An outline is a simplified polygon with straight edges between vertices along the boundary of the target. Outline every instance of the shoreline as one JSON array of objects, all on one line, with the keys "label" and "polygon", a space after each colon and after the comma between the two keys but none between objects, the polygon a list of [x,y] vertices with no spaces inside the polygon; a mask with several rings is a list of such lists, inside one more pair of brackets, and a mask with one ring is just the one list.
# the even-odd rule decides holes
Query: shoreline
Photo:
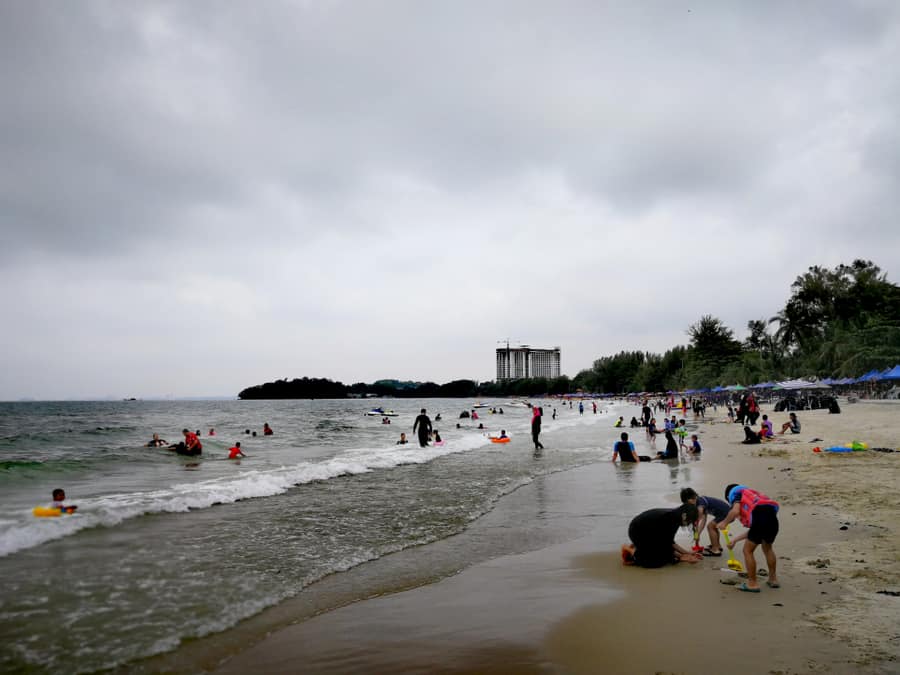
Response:
[{"label": "shoreline", "polygon": [[[209,653],[201,668],[221,673],[248,672],[322,672],[568,673],[617,672],[706,672],[724,667],[729,673],[788,672],[879,673],[900,658],[900,639],[897,635],[900,600],[876,591],[896,591],[900,563],[894,518],[900,510],[894,491],[900,454],[820,455],[810,451],[814,445],[838,445],[857,439],[893,448],[900,431],[900,404],[875,402],[845,405],[844,414],[831,416],[824,411],[800,412],[804,432],[755,446],[741,446],[741,426],[712,421],[700,422],[703,460],[686,464],[669,502],[674,503],[679,488],[690,485],[701,493],[719,497],[725,483],[740,481],[766,492],[781,503],[781,531],[776,542],[782,588],[750,596],[718,582],[727,558],[706,558],[702,563],[652,570],[621,567],[617,547],[627,539],[624,527],[613,539],[598,539],[598,530],[534,551],[506,555],[479,563],[431,583],[356,602],[321,614],[293,615],[294,624],[279,628],[240,648],[223,651],[214,644],[216,636],[203,640]],[[588,494],[595,473],[613,470],[608,461],[599,462],[542,478],[543,488]],[[764,406],[778,429],[785,417]],[[654,470],[660,467],[616,467],[616,470]],[[186,657],[191,643],[174,652]],[[175,658],[166,670],[181,671]],[[638,450],[647,447],[639,431]],[[677,540],[688,544],[683,530]],[[665,505],[647,502],[643,508]],[[138,666],[128,672],[148,672]]]}]

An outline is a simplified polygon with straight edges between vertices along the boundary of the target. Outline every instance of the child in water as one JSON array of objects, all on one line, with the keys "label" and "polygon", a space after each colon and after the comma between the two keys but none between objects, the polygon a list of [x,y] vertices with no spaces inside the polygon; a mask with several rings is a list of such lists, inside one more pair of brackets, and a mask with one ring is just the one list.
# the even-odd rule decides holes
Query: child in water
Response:
[{"label": "child in water", "polygon": [[442,443],[442,440],[439,434],[438,430],[435,429],[433,433],[435,443]]},{"label": "child in water", "polygon": [[64,502],[66,498],[65,490],[58,488],[52,491],[52,497],[53,501],[51,507],[54,508],[59,508],[62,512],[73,513],[77,508],[77,506],[65,506]]}]

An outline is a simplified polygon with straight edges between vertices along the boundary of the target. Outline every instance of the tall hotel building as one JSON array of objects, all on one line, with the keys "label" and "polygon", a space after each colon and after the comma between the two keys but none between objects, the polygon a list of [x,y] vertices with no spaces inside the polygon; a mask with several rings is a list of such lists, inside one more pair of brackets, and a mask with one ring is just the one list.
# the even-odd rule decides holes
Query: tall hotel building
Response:
[{"label": "tall hotel building", "polygon": [[538,349],[532,348],[527,345],[522,345],[517,347],[504,347],[496,349],[497,380],[541,377],[546,378],[558,378],[560,374],[560,347],[549,349]]}]

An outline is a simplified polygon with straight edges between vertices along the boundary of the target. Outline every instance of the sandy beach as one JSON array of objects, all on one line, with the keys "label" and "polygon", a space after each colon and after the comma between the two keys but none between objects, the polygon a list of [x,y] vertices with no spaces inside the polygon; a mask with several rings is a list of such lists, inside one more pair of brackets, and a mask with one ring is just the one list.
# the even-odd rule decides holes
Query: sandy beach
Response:
[{"label": "sandy beach", "polygon": [[[501,557],[465,569],[436,583],[355,603],[318,615],[309,607],[295,622],[237,650],[226,635],[217,642],[197,643],[160,667],[169,670],[214,670],[220,673],[354,673],[734,673],[888,673],[900,668],[900,597],[900,553],[896,519],[900,506],[896,491],[900,453],[815,454],[811,449],[862,440],[872,447],[897,448],[900,431],[900,405],[894,402],[843,403],[843,414],[830,416],[825,410],[799,412],[804,431],[754,446],[741,445],[742,427],[727,423],[722,409],[697,423],[705,454],[673,475],[671,505],[686,484],[703,494],[720,497],[725,484],[740,481],[779,500],[781,530],[775,545],[782,587],[751,594],[736,592],[725,556],[656,570],[622,567],[617,547],[628,539],[624,530],[613,535],[592,531],[540,550]],[[592,485],[602,472],[654,471],[662,466],[617,466],[602,462],[546,477],[518,491],[539,490],[546,506],[542,517],[557,518],[560,529],[591,513]],[[466,539],[450,538],[434,554],[445,555]],[[778,430],[788,416],[764,406]],[[633,436],[642,455],[647,450],[642,430]],[[678,541],[689,547],[689,535],[682,530]],[[472,529],[491,527],[479,521]],[[647,502],[645,508],[667,505]]]}]

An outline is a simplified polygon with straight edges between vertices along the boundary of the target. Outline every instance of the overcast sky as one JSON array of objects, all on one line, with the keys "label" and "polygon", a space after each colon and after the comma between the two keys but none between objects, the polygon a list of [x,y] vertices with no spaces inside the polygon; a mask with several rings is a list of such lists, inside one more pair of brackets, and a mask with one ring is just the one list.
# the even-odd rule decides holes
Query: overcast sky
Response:
[{"label": "overcast sky", "polygon": [[485,2],[195,1],[170,3],[12,0],[0,3],[0,240],[0,399],[232,395],[247,386],[284,377],[326,377],[340,381],[494,379],[497,341],[561,347],[563,373],[573,376],[599,358],[626,348],[659,351],[687,341],[686,328],[705,313],[719,317],[743,339],[748,319],[769,318],[785,305],[792,281],[809,267],[871,258],[897,283],[900,268],[900,2]]}]

